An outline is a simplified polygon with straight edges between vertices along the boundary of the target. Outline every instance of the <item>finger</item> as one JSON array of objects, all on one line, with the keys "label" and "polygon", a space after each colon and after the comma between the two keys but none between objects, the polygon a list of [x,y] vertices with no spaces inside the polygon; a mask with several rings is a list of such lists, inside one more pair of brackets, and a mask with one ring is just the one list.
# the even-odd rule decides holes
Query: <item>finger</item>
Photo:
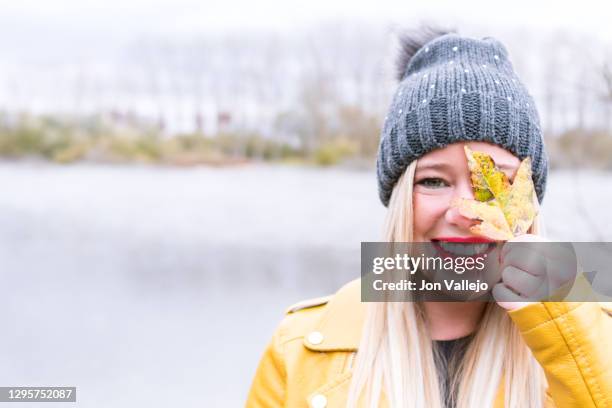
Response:
[{"label": "finger", "polygon": [[493,287],[492,294],[496,302],[524,302],[528,300],[514,292],[502,283],[498,283]]},{"label": "finger", "polygon": [[537,295],[540,291],[541,286],[546,286],[546,280],[540,277],[535,276],[528,273],[513,266],[507,266],[502,272],[502,283],[515,292],[527,297],[531,297]]},{"label": "finger", "polygon": [[[518,241],[512,240],[505,242],[501,252],[502,259],[506,254],[514,249],[522,248],[521,249],[533,250],[552,260],[558,260],[559,262],[576,263],[576,254],[574,248],[571,243],[531,240]],[[528,237],[527,235],[514,238],[517,239]],[[536,236],[528,236],[532,238]]]},{"label": "finger", "polygon": [[548,268],[548,259],[532,247],[516,246],[507,251],[504,257],[502,255],[501,264],[502,271],[509,265],[535,276],[541,277],[546,275]]},{"label": "finger", "polygon": [[567,253],[561,253],[566,243],[548,243],[510,243],[506,243],[502,251],[506,256],[501,258],[500,267],[502,271],[508,266],[513,266],[529,273],[535,276],[539,276],[547,279],[549,287],[553,289],[563,285],[575,278],[577,271],[577,261],[573,252]]}]

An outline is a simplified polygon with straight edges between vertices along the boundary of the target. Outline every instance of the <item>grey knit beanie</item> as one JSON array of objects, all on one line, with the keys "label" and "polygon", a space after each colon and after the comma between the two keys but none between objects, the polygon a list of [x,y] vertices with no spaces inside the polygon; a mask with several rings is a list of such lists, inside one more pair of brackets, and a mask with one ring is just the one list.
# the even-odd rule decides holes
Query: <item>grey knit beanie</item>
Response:
[{"label": "grey knit beanie", "polygon": [[522,160],[529,155],[532,159],[533,180],[538,198],[542,202],[546,183],[548,165],[537,111],[533,100],[515,73],[506,49],[499,41],[489,37],[478,40],[449,33],[435,36],[417,48],[414,43],[403,42],[399,61],[401,65],[398,77],[400,82],[384,122],[377,160],[378,192],[383,205],[388,205],[394,185],[412,161],[433,150],[459,141],[481,141],[493,143],[506,149]]}]

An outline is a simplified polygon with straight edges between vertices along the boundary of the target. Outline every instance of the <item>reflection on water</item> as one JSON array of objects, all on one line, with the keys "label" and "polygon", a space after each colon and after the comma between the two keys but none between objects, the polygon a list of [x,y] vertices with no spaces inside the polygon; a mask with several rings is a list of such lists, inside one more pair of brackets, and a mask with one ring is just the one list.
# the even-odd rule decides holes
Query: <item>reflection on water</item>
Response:
[{"label": "reflection on water", "polygon": [[[77,385],[80,406],[94,407],[241,406],[262,349],[287,305],[306,297],[325,295],[359,275],[359,242],[378,240],[385,209],[377,201],[374,173],[329,169],[292,168],[260,165],[221,169],[207,168],[185,169],[82,165],[59,167],[46,165],[4,164],[0,166],[0,262],[3,335],[0,339],[0,385]],[[604,204],[612,201],[612,186],[604,173],[551,173],[543,211],[549,236],[561,240],[612,240],[612,232],[597,227],[612,224]],[[597,200],[582,198],[596,190]]]}]

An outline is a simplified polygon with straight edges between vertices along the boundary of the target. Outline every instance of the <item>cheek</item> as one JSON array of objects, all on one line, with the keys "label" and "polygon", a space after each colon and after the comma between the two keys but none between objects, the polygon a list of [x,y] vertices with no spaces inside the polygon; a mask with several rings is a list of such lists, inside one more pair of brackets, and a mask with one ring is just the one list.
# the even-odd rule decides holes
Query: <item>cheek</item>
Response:
[{"label": "cheek", "polygon": [[449,206],[450,200],[447,195],[431,195],[416,193],[413,194],[414,215],[414,236],[416,240],[422,239],[429,231],[434,229],[441,222],[443,222],[445,214]]}]

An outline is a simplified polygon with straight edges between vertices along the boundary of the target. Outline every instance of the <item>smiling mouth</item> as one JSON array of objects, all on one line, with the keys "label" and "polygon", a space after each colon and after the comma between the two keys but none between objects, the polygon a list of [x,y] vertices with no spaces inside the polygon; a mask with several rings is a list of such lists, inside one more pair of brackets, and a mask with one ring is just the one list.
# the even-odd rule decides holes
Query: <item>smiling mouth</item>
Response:
[{"label": "smiling mouth", "polygon": [[439,253],[446,257],[455,257],[459,256],[464,257],[474,257],[481,256],[490,252],[495,248],[496,244],[495,242],[451,242],[440,240],[432,240],[432,244]]}]

